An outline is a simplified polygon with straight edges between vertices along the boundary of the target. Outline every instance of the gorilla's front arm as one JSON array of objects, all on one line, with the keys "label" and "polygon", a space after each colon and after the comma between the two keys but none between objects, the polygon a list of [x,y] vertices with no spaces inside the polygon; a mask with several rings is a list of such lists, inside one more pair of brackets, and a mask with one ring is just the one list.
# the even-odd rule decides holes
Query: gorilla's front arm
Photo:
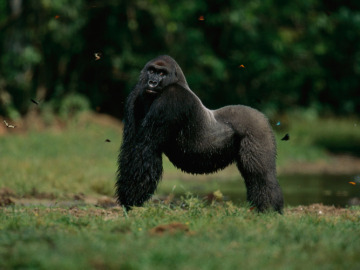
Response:
[{"label": "gorilla's front arm", "polygon": [[[175,100],[171,93],[173,89],[170,86],[164,94],[158,99],[152,100],[151,105],[147,104],[148,99],[153,99],[146,92],[138,93],[135,91],[130,95],[127,101],[125,114],[123,140],[118,160],[119,165],[117,181],[117,196],[119,203],[128,209],[132,206],[140,206],[152,196],[155,191],[162,174],[162,156],[163,150],[168,141],[170,136],[175,134],[180,127],[178,124],[186,122],[187,116],[190,112],[183,105],[180,94]],[[186,107],[191,109],[191,106]]]},{"label": "gorilla's front arm", "polygon": [[119,203],[129,209],[130,206],[140,206],[152,196],[156,189],[159,180],[162,174],[162,160],[161,153],[156,149],[152,143],[147,140],[140,140],[136,139],[133,141],[137,144],[136,148],[131,142],[124,142],[119,157],[119,166],[117,186],[117,196]]}]

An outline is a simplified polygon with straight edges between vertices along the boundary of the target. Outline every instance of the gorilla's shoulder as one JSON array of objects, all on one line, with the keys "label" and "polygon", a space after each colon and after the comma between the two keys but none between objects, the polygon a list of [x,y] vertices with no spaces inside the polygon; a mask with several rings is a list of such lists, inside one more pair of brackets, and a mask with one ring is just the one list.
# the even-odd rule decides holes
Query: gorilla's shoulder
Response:
[{"label": "gorilla's shoulder", "polygon": [[170,106],[174,106],[176,104],[183,106],[187,106],[185,105],[192,106],[201,103],[200,99],[198,98],[194,92],[193,92],[188,88],[181,86],[177,84],[172,84],[174,85],[170,85],[165,89],[164,90],[159,99],[163,102],[167,102]]}]

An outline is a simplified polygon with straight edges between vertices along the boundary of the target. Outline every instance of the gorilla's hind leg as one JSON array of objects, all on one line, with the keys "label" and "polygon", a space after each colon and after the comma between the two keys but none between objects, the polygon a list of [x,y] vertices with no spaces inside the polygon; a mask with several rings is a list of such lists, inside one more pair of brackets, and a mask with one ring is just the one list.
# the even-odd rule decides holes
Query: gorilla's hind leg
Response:
[{"label": "gorilla's hind leg", "polygon": [[244,178],[247,189],[247,199],[252,205],[256,207],[259,212],[264,212],[272,209],[282,214],[283,204],[283,197],[282,192],[276,177],[275,150],[259,148],[261,147],[249,139],[251,138],[244,138],[241,142],[241,150],[237,162],[237,166]]}]

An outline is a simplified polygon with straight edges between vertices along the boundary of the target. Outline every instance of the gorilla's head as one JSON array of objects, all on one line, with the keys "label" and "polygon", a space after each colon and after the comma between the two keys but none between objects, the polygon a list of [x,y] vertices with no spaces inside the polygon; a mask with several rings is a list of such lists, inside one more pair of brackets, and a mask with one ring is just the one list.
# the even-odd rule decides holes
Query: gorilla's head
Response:
[{"label": "gorilla's head", "polygon": [[185,88],[189,89],[187,82],[183,73],[180,67],[174,59],[166,55],[162,55],[148,62],[143,69],[140,76],[143,88],[147,94],[153,95],[157,95],[161,93],[164,88],[172,84],[177,84]]}]

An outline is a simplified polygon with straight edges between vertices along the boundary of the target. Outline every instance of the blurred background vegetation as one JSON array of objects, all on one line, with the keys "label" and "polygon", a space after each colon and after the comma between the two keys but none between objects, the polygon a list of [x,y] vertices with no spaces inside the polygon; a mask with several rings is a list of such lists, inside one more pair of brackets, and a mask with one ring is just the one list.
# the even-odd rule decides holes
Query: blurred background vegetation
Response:
[{"label": "blurred background vegetation", "polygon": [[140,71],[147,61],[160,54],[168,54],[175,58],[184,71],[190,86],[208,108],[215,108],[229,104],[246,104],[264,111],[270,118],[296,109],[314,116],[355,115],[360,114],[360,0],[305,0],[283,1],[266,0],[260,1],[229,0],[225,1],[185,0],[181,1],[121,0],[96,1],[74,0],[42,0],[34,1],[12,0],[0,0],[0,115],[13,119],[25,116],[34,105],[30,99],[43,103],[39,110],[43,113],[51,113],[66,117],[74,111],[91,109],[121,118],[125,99],[137,80]]},{"label": "blurred background vegetation", "polygon": [[[243,104],[257,108],[267,115],[275,132],[278,148],[277,166],[286,202],[293,205],[318,202],[345,206],[352,197],[359,198],[360,170],[360,0],[296,0],[292,1],[256,0],[173,1],[130,0],[0,0],[0,188],[8,188],[19,198],[68,198],[99,195],[112,196],[116,169],[116,159],[121,141],[121,124],[113,116],[122,119],[125,99],[137,81],[140,71],[148,61],[161,54],[168,54],[175,58],[183,70],[190,86],[208,108],[212,109],[231,104]],[[219,189],[242,200],[246,197],[245,188],[238,188],[239,174],[235,166],[213,176],[205,176],[193,187],[192,176],[185,176],[164,158],[164,180],[159,188],[159,194],[171,194],[178,185],[178,192],[190,190],[203,194]],[[222,186],[213,186],[218,179],[224,180]],[[326,175],[321,178],[312,178],[304,175]],[[8,129],[3,120],[17,127]],[[287,134],[291,140],[282,140]]]}]

